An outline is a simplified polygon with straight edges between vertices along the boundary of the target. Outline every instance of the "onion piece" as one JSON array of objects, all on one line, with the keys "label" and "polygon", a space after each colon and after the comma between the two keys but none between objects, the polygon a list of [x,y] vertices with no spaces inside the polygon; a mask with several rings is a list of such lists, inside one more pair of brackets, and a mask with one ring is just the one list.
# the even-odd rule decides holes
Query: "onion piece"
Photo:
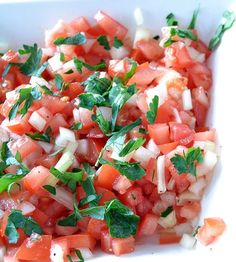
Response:
[{"label": "onion piece", "polygon": [[76,151],[78,147],[78,142],[76,141],[74,142],[69,142],[66,147],[64,151],[65,152],[69,151],[71,154],[74,154]]},{"label": "onion piece", "polygon": [[51,151],[53,147],[53,145],[49,143],[42,141],[40,141],[36,142],[40,145],[45,152],[45,153],[49,154]]},{"label": "onion piece", "polygon": [[207,151],[204,156],[203,162],[201,164],[197,165],[196,169],[197,177],[202,176],[212,171],[215,166],[217,162],[217,157],[216,153],[215,153],[211,151]]},{"label": "onion piece", "polygon": [[28,215],[35,211],[35,206],[29,202],[27,201],[25,201],[21,203],[18,208],[21,210],[23,215]]},{"label": "onion piece", "polygon": [[112,117],[112,109],[109,107],[98,107],[97,109],[100,111],[103,116],[105,120],[110,121],[111,121]]},{"label": "onion piece", "polygon": [[152,36],[151,31],[141,26],[140,26],[138,27],[137,27],[134,39],[133,46],[135,47],[137,42],[141,40],[149,40]]},{"label": "onion piece", "polygon": [[76,152],[77,153],[81,155],[88,155],[89,153],[89,140],[87,139],[81,139],[77,141],[78,145]]},{"label": "onion piece", "polygon": [[133,157],[134,160],[141,163],[141,166],[145,167],[143,168],[147,167],[148,163],[151,158],[156,158],[156,154],[153,152],[149,150],[142,146],[140,147],[134,152]]},{"label": "onion piece", "polygon": [[205,179],[203,178],[199,178],[195,183],[191,184],[189,188],[187,189],[191,192],[198,196],[201,195],[202,192],[205,187],[206,187],[207,183]]},{"label": "onion piece", "polygon": [[37,111],[34,111],[31,115],[28,121],[30,125],[34,127],[34,128],[40,132],[44,129],[47,123],[45,119],[39,114],[38,113]]},{"label": "onion piece", "polygon": [[193,249],[196,243],[196,241],[195,237],[192,236],[188,234],[183,234],[183,235],[179,243],[183,248],[189,249]]},{"label": "onion piece", "polygon": [[147,89],[145,92],[147,96],[147,100],[146,98],[147,104],[150,104],[155,96],[157,95],[159,97],[159,101],[158,106],[159,107],[167,100],[168,96],[167,88],[165,84],[164,83],[160,83],[160,84],[152,88]]},{"label": "onion piece", "polygon": [[175,211],[172,211],[168,216],[164,217],[160,217],[158,221],[158,224],[162,226],[164,228],[171,228],[176,225],[177,222],[176,217]]},{"label": "onion piece", "polygon": [[62,127],[60,127],[59,130],[61,136],[65,138],[64,139],[71,142],[75,142],[76,141],[75,134],[72,130]]},{"label": "onion piece", "polygon": [[188,202],[196,201],[200,201],[201,199],[201,197],[187,190],[187,191],[182,192],[176,199],[176,203],[178,206],[183,205]]},{"label": "onion piece", "polygon": [[56,201],[64,206],[70,210],[73,210],[73,194],[70,192],[66,190],[62,187],[58,187],[60,186],[56,187],[56,195],[50,194],[51,198],[52,198]]},{"label": "onion piece", "polygon": [[191,93],[190,89],[185,89],[182,94],[182,99],[183,109],[186,110],[191,110],[193,108],[192,101]]},{"label": "onion piece", "polygon": [[65,172],[72,164],[74,159],[74,155],[69,151],[66,151],[61,157],[55,166],[55,168],[59,170],[61,172]]},{"label": "onion piece", "polygon": [[190,223],[186,222],[187,223],[182,223],[175,226],[174,228],[177,235],[182,236],[182,235],[187,233],[190,234],[191,234],[193,230],[193,226]]},{"label": "onion piece", "polygon": [[4,246],[0,246],[0,262],[4,262],[4,260],[5,262],[4,257],[6,253],[6,247]]},{"label": "onion piece", "polygon": [[135,21],[137,26],[139,26],[143,25],[144,21],[143,14],[142,15],[142,11],[138,6],[136,9],[135,7],[134,14]]},{"label": "onion piece", "polygon": [[122,46],[118,48],[112,47],[110,50],[110,52],[112,59],[122,59],[128,56],[129,55],[129,51],[123,46]]},{"label": "onion piece", "polygon": [[160,150],[158,146],[154,141],[153,139],[150,139],[147,144],[146,147],[149,151],[153,152],[156,156],[155,158],[160,155]]},{"label": "onion piece", "polygon": [[48,60],[49,66],[53,72],[55,72],[62,68],[63,64],[63,63],[60,59],[60,54],[58,54],[60,53],[56,54],[52,57],[49,59]]},{"label": "onion piece", "polygon": [[51,86],[44,78],[40,77],[32,76],[30,79],[30,84],[33,85],[45,86],[50,89],[51,89]]},{"label": "onion piece", "polygon": [[165,173],[165,156],[163,155],[161,156],[159,156],[157,160],[157,185],[158,193],[161,194],[165,192],[166,190]]},{"label": "onion piece", "polygon": [[195,48],[188,46],[186,46],[189,54],[192,59],[192,60],[197,61],[201,63],[203,63],[205,60],[205,54],[197,51]]},{"label": "onion piece", "polygon": [[64,262],[64,251],[62,247],[60,245],[56,244],[53,243],[50,250],[50,256],[51,262]]}]

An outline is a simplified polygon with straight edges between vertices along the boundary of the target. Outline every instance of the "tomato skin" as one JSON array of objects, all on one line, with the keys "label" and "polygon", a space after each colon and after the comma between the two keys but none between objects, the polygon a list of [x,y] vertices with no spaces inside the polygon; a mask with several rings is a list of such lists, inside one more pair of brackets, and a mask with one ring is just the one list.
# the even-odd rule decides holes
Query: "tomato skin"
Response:
[{"label": "tomato skin", "polygon": [[119,173],[116,169],[109,165],[106,164],[102,166],[97,178],[97,185],[101,187],[105,188],[109,190],[112,190],[113,186],[113,184],[116,179],[119,175]]},{"label": "tomato skin", "polygon": [[173,142],[165,144],[159,145],[159,148],[162,154],[167,154],[173,150],[178,146],[179,142],[177,141],[178,142]]},{"label": "tomato skin", "polygon": [[211,87],[212,83],[212,76],[211,71],[205,64],[199,63],[195,63],[192,67],[188,69],[189,77],[190,79],[196,88],[197,87],[201,86],[206,90],[207,90]]},{"label": "tomato skin", "polygon": [[33,241],[29,249],[27,246],[29,239],[28,237],[19,248],[16,253],[16,257],[17,259],[34,261],[36,260],[40,261],[40,260],[45,262],[50,261],[50,250],[51,246],[52,236],[46,235],[41,235],[43,236],[39,236],[39,240],[35,241]]},{"label": "tomato skin", "polygon": [[182,145],[186,145],[193,141],[195,132],[186,125],[184,124],[171,122],[170,124],[169,122],[170,128],[170,137],[172,141],[177,141]]},{"label": "tomato skin", "polygon": [[95,188],[98,195],[102,194],[102,196],[99,202],[99,205],[104,205],[105,203],[106,202],[110,200],[115,199],[117,198],[115,194],[111,191],[106,189],[107,188],[98,187],[100,186],[95,185]]},{"label": "tomato skin", "polygon": [[122,195],[121,199],[124,204],[132,207],[135,206],[137,206],[139,204],[143,201],[143,197],[142,190],[140,187],[136,187],[132,186],[134,187],[129,188],[126,193]]},{"label": "tomato skin", "polygon": [[182,193],[183,192],[189,187],[190,183],[187,178],[187,174],[183,174],[179,175],[176,175],[174,179],[175,179],[175,185],[178,193]]},{"label": "tomato skin", "polygon": [[121,40],[123,40],[126,35],[128,31],[125,27],[103,12],[101,11],[99,11],[94,17],[97,22],[98,25],[112,38],[113,38],[116,36]]},{"label": "tomato skin", "polygon": [[170,137],[169,127],[168,125],[163,123],[164,124],[160,124],[148,125],[148,130],[150,137],[154,140],[157,145],[169,143],[170,141],[169,135]]},{"label": "tomato skin", "polygon": [[91,218],[88,224],[87,231],[91,236],[98,240],[102,239],[101,238],[101,232],[102,230],[107,228],[106,222],[102,220],[98,220],[93,218]]},{"label": "tomato skin", "polygon": [[200,228],[198,231],[197,238],[202,244],[206,246],[212,243],[221,235],[222,235],[226,228],[226,225],[222,218],[207,218],[205,219],[204,220],[204,225],[200,227]]},{"label": "tomato skin", "polygon": [[140,224],[138,234],[141,235],[146,235],[146,236],[154,234],[155,230],[157,229],[158,223],[158,217],[156,215],[149,213],[147,213],[142,220]]},{"label": "tomato skin", "polygon": [[198,202],[194,202],[192,203],[188,203],[183,206],[180,211],[180,216],[185,218],[189,220],[191,220],[196,217],[199,213],[201,209],[201,207],[199,203]]},{"label": "tomato skin", "polygon": [[38,189],[44,185],[44,182],[46,182],[47,178],[51,176],[49,169],[46,168],[42,166],[40,166],[33,168],[23,179],[23,183],[25,188],[30,192],[33,193],[37,193]]},{"label": "tomato skin", "polygon": [[6,125],[9,130],[15,133],[20,135],[24,135],[25,133],[29,133],[31,129],[31,127],[28,122],[28,119],[19,117],[18,115],[17,117],[13,119]]},{"label": "tomato skin", "polygon": [[117,256],[128,253],[133,252],[135,247],[135,241],[134,237],[131,236],[127,238],[116,238],[112,239],[112,247],[113,253]]},{"label": "tomato skin", "polygon": [[140,50],[145,58],[150,61],[156,60],[160,58],[164,54],[164,50],[163,48],[159,46],[159,42],[158,41],[154,39],[150,39],[146,40],[147,39],[142,39],[136,43],[136,48]]},{"label": "tomato skin", "polygon": [[104,252],[111,253],[112,251],[112,238],[107,229],[105,229],[101,231],[101,248]]},{"label": "tomato skin", "polygon": [[75,235],[71,235],[64,237],[67,239],[68,247],[71,249],[84,248],[82,247],[88,248],[92,250],[93,250],[96,244],[96,240],[91,236],[88,234],[77,234]]},{"label": "tomato skin", "polygon": [[174,233],[162,232],[164,233],[160,233],[159,239],[159,243],[160,245],[171,244],[178,243],[180,241],[181,237],[181,236],[175,234],[177,233]]},{"label": "tomato skin", "polygon": [[152,183],[156,185],[157,185],[157,181],[156,166],[156,160],[155,158],[151,158],[148,163],[146,170],[146,172],[145,179],[146,179]]}]

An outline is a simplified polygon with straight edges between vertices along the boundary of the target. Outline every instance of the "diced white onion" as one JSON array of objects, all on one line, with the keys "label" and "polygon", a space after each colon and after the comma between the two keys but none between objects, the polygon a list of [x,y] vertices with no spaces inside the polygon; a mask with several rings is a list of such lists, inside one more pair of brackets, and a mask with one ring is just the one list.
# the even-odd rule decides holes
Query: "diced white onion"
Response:
[{"label": "diced white onion", "polygon": [[176,194],[173,192],[166,192],[162,194],[161,193],[160,197],[163,202],[164,203],[165,203],[167,207],[170,206],[171,206],[175,205],[176,199]]},{"label": "diced white onion", "polygon": [[37,143],[42,147],[45,152],[45,153],[49,154],[51,151],[53,147],[53,145],[49,143],[42,141],[38,141]]},{"label": "diced white onion", "polygon": [[139,26],[140,27],[137,27],[135,35],[134,40],[133,46],[135,47],[137,42],[141,40],[149,40],[152,36],[151,31],[143,27]]},{"label": "diced white onion", "polygon": [[76,142],[78,142],[77,153],[81,154],[82,155],[88,155],[89,151],[89,143],[88,139],[81,139]]},{"label": "diced white onion", "polygon": [[50,256],[51,262],[64,262],[64,252],[61,246],[57,244],[55,244],[53,243],[51,247],[50,254]]},{"label": "diced white onion", "polygon": [[80,251],[82,256],[85,260],[89,259],[93,257],[93,253],[91,252],[89,248],[79,248]]},{"label": "diced white onion", "polygon": [[135,7],[134,14],[135,21],[137,26],[139,26],[143,25],[144,21],[143,14],[142,15],[142,11],[138,6],[136,9]]},{"label": "diced white onion", "polygon": [[183,153],[186,153],[188,149],[187,147],[183,146],[177,146],[174,150],[170,151],[166,156],[170,159],[175,156],[175,154],[183,155]]},{"label": "diced white onion", "polygon": [[111,121],[112,117],[112,109],[109,107],[98,107],[98,109],[101,113],[103,116],[105,120],[110,121]]},{"label": "diced white onion", "polygon": [[184,234],[181,239],[179,244],[184,248],[189,249],[193,249],[193,247],[194,247],[196,243],[196,239],[192,236],[188,234]]},{"label": "diced white onion", "polygon": [[65,150],[65,152],[68,151],[72,153],[73,155],[75,153],[78,147],[78,142],[74,141],[76,142],[69,142],[66,147]]},{"label": "diced white onion", "polygon": [[27,215],[33,212],[34,212],[35,208],[35,206],[29,202],[25,201],[23,202],[19,205],[19,209],[21,210],[23,215]]},{"label": "diced white onion", "polygon": [[175,108],[173,108],[173,112],[172,110],[175,120],[176,123],[182,123],[182,120],[180,116],[179,111]]},{"label": "diced white onion", "polygon": [[62,127],[60,127],[59,130],[60,135],[63,137],[64,137],[64,139],[71,142],[75,142],[76,141],[75,134],[72,130]]},{"label": "diced white onion", "polygon": [[55,200],[59,203],[63,205],[70,210],[73,210],[73,194],[70,192],[66,190],[62,187],[56,187],[56,195],[51,194],[51,198],[53,198]]},{"label": "diced white onion", "polygon": [[201,197],[189,191],[185,191],[183,192],[177,197],[176,201],[177,205],[182,205],[190,201],[192,202],[193,201],[200,201],[201,199]]},{"label": "diced white onion", "polygon": [[0,262],[4,262],[4,257],[6,253],[6,247],[2,246],[0,246]]},{"label": "diced white onion", "polygon": [[191,184],[189,188],[188,189],[188,190],[196,195],[201,195],[203,189],[206,187],[207,183],[204,178],[199,178],[195,183]]},{"label": "diced white onion", "polygon": [[197,51],[196,49],[189,46],[187,46],[188,52],[190,56],[192,59],[192,60],[197,61],[201,63],[203,63],[205,60],[205,54]]},{"label": "diced white onion", "polygon": [[56,136],[55,140],[55,144],[56,146],[61,148],[62,147],[66,147],[69,142],[69,141],[64,139],[64,137],[60,134]]},{"label": "diced white onion", "polygon": [[155,87],[147,89],[145,92],[147,96],[147,100],[146,98],[147,104],[150,104],[152,101],[155,95],[156,97],[156,94],[159,98],[159,100],[158,107],[159,107],[166,101],[168,97],[167,88],[165,84],[160,84]]},{"label": "diced white onion", "polygon": [[31,115],[28,121],[30,124],[32,126],[37,130],[40,132],[44,129],[47,123],[45,119],[38,114],[37,111],[34,111]]},{"label": "diced white onion", "polygon": [[159,156],[157,160],[157,183],[158,193],[161,194],[165,192],[166,190],[165,173],[165,156],[163,155],[161,156]]},{"label": "diced white onion", "polygon": [[158,225],[159,224],[164,228],[171,228],[176,225],[177,222],[176,217],[175,211],[172,211],[168,216],[164,217],[160,217],[158,221]]},{"label": "diced white onion", "polygon": [[71,60],[69,61],[62,65],[64,66],[62,68],[64,72],[71,70],[74,70],[75,69],[75,65],[73,60]]},{"label": "diced white onion", "polygon": [[175,179],[172,177],[171,177],[167,185],[167,190],[173,190],[175,185]]},{"label": "diced white onion", "polygon": [[193,108],[192,103],[191,93],[190,89],[185,89],[182,94],[182,98],[183,108],[185,110],[191,110]]},{"label": "diced white onion", "polygon": [[148,163],[151,158],[156,158],[156,153],[153,152],[147,149],[142,146],[140,147],[134,152],[133,159],[136,161],[141,163],[141,164],[144,168],[146,167]]},{"label": "diced white onion", "polygon": [[44,78],[35,76],[32,76],[30,79],[30,84],[33,85],[45,86],[50,89],[51,87],[51,86]]},{"label": "diced white onion", "polygon": [[90,50],[96,41],[95,39],[87,39],[86,45],[85,43],[83,46],[82,46],[85,52],[85,53],[89,53]]},{"label": "diced white onion", "polygon": [[137,100],[138,96],[137,93],[133,95],[127,100],[126,105],[135,106],[137,106]]},{"label": "diced white onion", "polygon": [[215,153],[211,151],[207,151],[204,156],[203,161],[201,164],[197,165],[196,169],[197,175],[198,176],[202,176],[213,170],[217,162],[217,157],[216,153]]},{"label": "diced white onion", "polygon": [[9,135],[7,131],[2,127],[0,125],[0,144],[1,146],[2,142],[7,142],[9,139]]},{"label": "diced white onion", "polygon": [[49,59],[48,60],[49,66],[53,72],[55,72],[62,68],[63,64],[62,60],[61,62],[60,59],[60,54],[58,54],[60,53],[56,54],[52,57]]},{"label": "diced white onion", "polygon": [[201,86],[198,87],[192,90],[192,94],[193,98],[195,98],[198,102],[206,107],[210,106],[209,105],[209,99],[203,87]]},{"label": "diced white onion", "polygon": [[118,48],[112,47],[110,50],[110,52],[112,59],[122,59],[128,56],[129,55],[129,51],[123,46],[122,46]]},{"label": "diced white onion", "polygon": [[66,151],[61,157],[55,166],[55,168],[62,172],[64,172],[72,165],[74,158],[73,154],[70,151]]},{"label": "diced white onion", "polygon": [[186,222],[187,223],[182,223],[175,226],[174,228],[177,235],[182,236],[182,235],[187,233],[190,234],[192,233],[193,229],[192,225],[190,223]]},{"label": "diced white onion", "polygon": [[150,139],[147,144],[146,147],[149,151],[153,152],[156,156],[156,157],[159,156],[160,152],[160,150],[158,146],[154,141],[153,139]]}]

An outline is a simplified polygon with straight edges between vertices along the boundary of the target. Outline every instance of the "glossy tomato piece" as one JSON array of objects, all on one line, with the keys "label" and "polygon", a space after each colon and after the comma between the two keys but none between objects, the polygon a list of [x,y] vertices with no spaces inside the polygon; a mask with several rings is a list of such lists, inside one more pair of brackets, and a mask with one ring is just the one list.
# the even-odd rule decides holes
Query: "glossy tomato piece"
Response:
[{"label": "glossy tomato piece", "polygon": [[116,238],[112,239],[112,249],[113,253],[117,256],[124,254],[133,252],[135,247],[135,240],[133,236],[131,236],[127,238]]},{"label": "glossy tomato piece", "polygon": [[193,141],[195,132],[186,125],[184,124],[171,122],[170,124],[169,122],[170,130],[170,137],[172,141],[174,141],[178,142],[182,145],[186,145]]},{"label": "glossy tomato piece", "polygon": [[112,190],[114,181],[118,178],[119,174],[119,173],[116,169],[109,165],[106,164],[102,166],[100,171],[97,177],[97,185],[101,187],[105,188],[109,190]]},{"label": "glossy tomato piece", "polygon": [[170,134],[169,127],[168,125],[163,123],[164,124],[160,124],[148,125],[148,130],[150,137],[154,140],[157,145],[169,143],[170,141]]}]

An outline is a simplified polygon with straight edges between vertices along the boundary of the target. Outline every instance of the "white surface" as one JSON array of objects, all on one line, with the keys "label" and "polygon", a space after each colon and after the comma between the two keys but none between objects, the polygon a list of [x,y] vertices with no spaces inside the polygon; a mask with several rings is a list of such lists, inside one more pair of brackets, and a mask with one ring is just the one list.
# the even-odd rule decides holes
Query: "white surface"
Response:
[{"label": "white surface", "polygon": [[[222,146],[221,157],[216,169],[215,175],[204,199],[202,216],[220,216],[227,222],[227,231],[210,252],[209,249],[198,247],[196,251],[187,251],[179,247],[173,246],[165,247],[157,245],[155,237],[147,241],[151,244],[137,246],[135,253],[120,257],[100,254],[93,261],[99,262],[114,261],[142,261],[146,259],[150,261],[157,261],[161,258],[165,261],[198,261],[202,258],[206,261],[217,261],[221,258],[226,258],[229,262],[236,261],[236,256],[234,251],[236,230],[235,205],[235,193],[236,175],[234,169],[235,153],[234,149],[236,145],[234,138],[236,133],[236,129],[234,109],[236,93],[235,82],[235,70],[236,50],[234,46],[236,42],[236,25],[231,31],[227,32],[220,47],[213,55],[209,64],[213,70],[214,83],[209,125],[216,127],[219,138],[219,142]],[[46,28],[52,27],[59,18],[70,20],[78,16],[83,15],[92,17],[99,8],[107,12],[129,27],[133,36],[135,25],[133,12],[136,7],[142,7],[144,19],[144,26],[152,29],[154,34],[160,33],[160,28],[165,22],[165,16],[171,12],[175,13],[181,24],[186,25],[189,21],[193,11],[200,2],[201,6],[197,26],[203,39],[209,41],[220,21],[223,11],[233,4],[236,11],[236,2],[232,0],[193,0],[189,1],[179,0],[166,1],[162,0],[131,1],[123,0],[109,0],[45,1],[27,1],[21,4],[8,1],[0,1],[0,26],[1,30],[0,41],[9,43],[10,47],[16,47],[24,43],[43,43],[43,33]]]}]

